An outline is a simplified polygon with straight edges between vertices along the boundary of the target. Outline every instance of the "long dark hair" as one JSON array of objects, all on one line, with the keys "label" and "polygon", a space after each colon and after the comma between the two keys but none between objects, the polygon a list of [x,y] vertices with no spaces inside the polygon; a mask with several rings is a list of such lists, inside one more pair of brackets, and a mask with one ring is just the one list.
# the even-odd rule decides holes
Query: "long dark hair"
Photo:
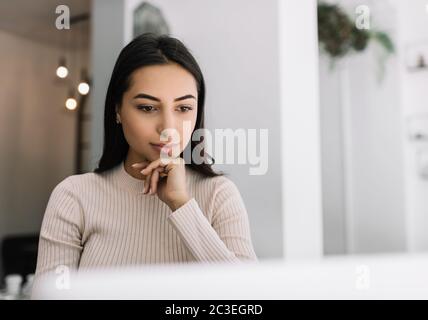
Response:
[{"label": "long dark hair", "polygon": [[[192,74],[196,81],[198,96],[198,108],[195,130],[204,128],[204,115],[205,87],[203,75],[195,59],[181,41],[175,38],[165,35],[160,36],[150,33],[146,33],[137,37],[122,49],[115,64],[107,91],[105,103],[104,124],[104,140],[103,153],[99,162],[98,167],[93,171],[96,173],[101,173],[110,169],[123,162],[127,155],[129,146],[124,136],[123,130],[121,125],[116,123],[116,106],[120,106],[122,101],[123,95],[128,89],[130,84],[130,75],[137,69],[146,66],[167,64],[173,62],[178,64]],[[215,160],[203,151],[201,155],[206,159],[208,156],[211,160],[211,164],[205,161],[201,164],[194,163],[192,158],[190,163],[186,163],[186,166],[208,177],[212,177],[225,174],[213,172],[212,165]],[[190,141],[191,155],[198,142],[191,139]],[[180,157],[184,156],[182,151]]]}]

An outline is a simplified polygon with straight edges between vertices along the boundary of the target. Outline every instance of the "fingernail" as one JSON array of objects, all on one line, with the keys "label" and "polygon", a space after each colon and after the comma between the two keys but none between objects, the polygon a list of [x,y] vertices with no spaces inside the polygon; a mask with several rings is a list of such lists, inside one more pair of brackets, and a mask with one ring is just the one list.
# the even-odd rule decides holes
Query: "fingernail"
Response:
[{"label": "fingernail", "polygon": [[136,163],[134,164],[132,164],[131,167],[135,167],[139,164]]}]

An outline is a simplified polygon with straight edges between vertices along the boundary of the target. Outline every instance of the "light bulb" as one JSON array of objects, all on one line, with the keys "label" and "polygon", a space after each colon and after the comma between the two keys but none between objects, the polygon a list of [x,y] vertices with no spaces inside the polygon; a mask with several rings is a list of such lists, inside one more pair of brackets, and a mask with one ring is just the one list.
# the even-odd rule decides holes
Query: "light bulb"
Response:
[{"label": "light bulb", "polygon": [[56,75],[60,78],[66,78],[68,74],[68,69],[64,66],[59,66],[56,71]]},{"label": "light bulb", "polygon": [[78,86],[78,90],[81,95],[87,95],[90,89],[90,88],[89,84],[85,82],[81,82]]},{"label": "light bulb", "polygon": [[76,109],[77,105],[77,101],[73,98],[68,98],[66,101],[65,105],[67,109],[72,110]]}]

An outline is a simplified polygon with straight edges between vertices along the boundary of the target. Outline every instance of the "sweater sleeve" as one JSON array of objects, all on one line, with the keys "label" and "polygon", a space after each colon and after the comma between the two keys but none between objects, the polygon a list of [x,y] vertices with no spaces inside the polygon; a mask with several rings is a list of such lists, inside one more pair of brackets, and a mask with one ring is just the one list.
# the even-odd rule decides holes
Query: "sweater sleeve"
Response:
[{"label": "sweater sleeve", "polygon": [[239,191],[233,182],[227,178],[221,177],[219,184],[215,186],[214,197],[213,213],[211,224],[203,213],[195,199],[192,197],[189,201],[169,215],[168,220],[172,225],[189,251],[197,261],[209,263],[223,261],[233,262],[256,261],[258,260],[254,251],[251,239],[248,215],[246,209]]},{"label": "sweater sleeve", "polygon": [[72,184],[69,177],[56,186],[50,196],[44,216],[40,233],[36,272],[36,279],[41,276],[56,271],[58,267],[67,268],[71,271],[77,270],[82,250],[82,246],[81,242],[83,230],[83,213]]}]

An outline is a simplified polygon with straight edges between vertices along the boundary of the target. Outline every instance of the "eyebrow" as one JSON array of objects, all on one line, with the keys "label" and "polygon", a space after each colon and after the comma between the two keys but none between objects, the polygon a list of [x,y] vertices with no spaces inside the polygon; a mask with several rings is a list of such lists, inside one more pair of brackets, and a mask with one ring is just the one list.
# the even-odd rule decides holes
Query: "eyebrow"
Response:
[{"label": "eyebrow", "polygon": [[[143,98],[159,102],[162,101],[158,98],[144,93],[139,93],[132,99],[141,99]],[[189,94],[182,96],[175,99],[173,100],[175,101],[179,101],[187,99],[192,98],[196,100],[196,99],[193,95]]]}]

